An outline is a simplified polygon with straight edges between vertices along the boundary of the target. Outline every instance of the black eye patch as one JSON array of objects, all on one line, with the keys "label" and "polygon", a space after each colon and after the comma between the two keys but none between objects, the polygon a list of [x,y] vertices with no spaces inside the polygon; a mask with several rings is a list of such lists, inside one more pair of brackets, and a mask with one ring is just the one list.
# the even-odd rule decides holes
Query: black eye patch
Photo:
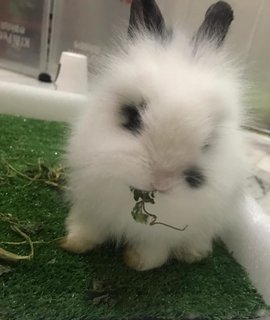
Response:
[{"label": "black eye patch", "polygon": [[203,174],[200,169],[196,167],[191,167],[193,168],[190,168],[184,172],[184,177],[187,184],[192,188],[198,188],[204,185],[206,181],[206,177]]},{"label": "black eye patch", "polygon": [[126,129],[135,134],[140,133],[140,132],[143,128],[142,117],[141,119],[140,109],[144,108],[146,104],[142,104],[138,106],[134,104],[130,103],[131,104],[125,104],[121,106],[120,113],[122,117],[123,121],[122,120],[121,126]]}]

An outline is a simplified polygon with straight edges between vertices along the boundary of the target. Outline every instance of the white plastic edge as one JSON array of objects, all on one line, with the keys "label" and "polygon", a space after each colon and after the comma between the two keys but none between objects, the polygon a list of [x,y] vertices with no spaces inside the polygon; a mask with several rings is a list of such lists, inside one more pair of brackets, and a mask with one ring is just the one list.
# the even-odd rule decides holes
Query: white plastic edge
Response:
[{"label": "white plastic edge", "polygon": [[85,95],[70,93],[46,88],[42,88],[19,84],[8,82],[0,82],[0,113],[15,115],[45,120],[59,121],[72,122],[73,118],[78,116],[79,111],[87,105],[87,96]]},{"label": "white plastic edge", "polygon": [[233,256],[244,268],[248,274],[252,282],[264,299],[266,304],[270,305],[270,216],[264,213],[262,209],[252,197],[246,196],[242,207],[239,213],[232,222],[222,239]]}]

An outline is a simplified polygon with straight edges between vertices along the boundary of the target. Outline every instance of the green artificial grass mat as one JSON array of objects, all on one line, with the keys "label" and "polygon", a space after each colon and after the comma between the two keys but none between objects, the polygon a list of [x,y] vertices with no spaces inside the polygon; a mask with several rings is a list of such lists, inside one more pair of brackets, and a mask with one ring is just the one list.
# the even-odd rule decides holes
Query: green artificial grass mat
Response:
[{"label": "green artificial grass mat", "polygon": [[[257,317],[263,313],[267,308],[262,299],[251,284],[246,274],[221,244],[215,246],[213,256],[199,263],[191,265],[172,262],[160,269],[141,273],[131,270],[122,263],[122,249],[117,250],[108,245],[92,252],[86,256],[72,255],[59,248],[57,242],[35,244],[34,258],[30,261],[20,261],[15,264],[8,264],[12,271],[4,273],[1,270],[8,266],[0,262],[0,320],[34,320],[51,319],[55,320],[120,319],[183,319],[187,318],[214,319],[243,319]],[[68,206],[63,199],[63,192],[39,182],[30,182],[16,175],[7,176],[6,161],[22,172],[26,171],[30,163],[35,164],[40,157],[51,166],[60,162],[68,127],[62,123],[40,121],[4,115],[0,115],[0,147],[2,163],[0,177],[0,213],[9,213],[29,226],[36,226],[31,235],[32,241],[43,240],[48,241],[64,235],[64,220],[68,210]],[[22,241],[21,237],[9,228],[8,224],[2,222],[0,226],[0,241]],[[28,254],[29,245],[9,245],[1,243],[1,247],[13,252]]]}]

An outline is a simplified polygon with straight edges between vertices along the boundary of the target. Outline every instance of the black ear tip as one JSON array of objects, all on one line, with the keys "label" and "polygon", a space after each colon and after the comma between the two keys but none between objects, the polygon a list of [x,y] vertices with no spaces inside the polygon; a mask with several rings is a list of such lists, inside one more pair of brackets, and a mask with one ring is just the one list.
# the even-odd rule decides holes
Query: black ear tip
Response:
[{"label": "black ear tip", "polygon": [[133,38],[134,35],[136,35],[136,32],[147,31],[155,35],[163,37],[166,33],[166,28],[164,19],[160,10],[155,0],[133,0],[131,5],[128,32],[130,38]]},{"label": "black ear tip", "polygon": [[209,7],[206,13],[206,18],[214,18],[217,20],[224,21],[224,20],[228,22],[229,23],[231,23],[234,18],[234,16],[233,11],[231,7],[227,2],[223,1],[218,1]]},{"label": "black ear tip", "polygon": [[210,6],[206,12],[205,17],[203,22],[199,28],[197,33],[195,36],[195,46],[196,48],[198,43],[204,40],[210,41],[216,44],[217,48],[221,46],[228,32],[230,25],[234,18],[234,14],[232,8],[227,2],[223,1],[218,1]]}]

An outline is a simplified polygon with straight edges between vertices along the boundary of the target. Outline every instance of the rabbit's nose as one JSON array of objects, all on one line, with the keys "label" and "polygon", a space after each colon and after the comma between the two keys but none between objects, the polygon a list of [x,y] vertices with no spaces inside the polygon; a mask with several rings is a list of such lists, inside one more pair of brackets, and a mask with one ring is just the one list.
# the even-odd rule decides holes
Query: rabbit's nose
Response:
[{"label": "rabbit's nose", "polygon": [[160,173],[154,176],[153,183],[154,190],[161,192],[165,192],[170,190],[176,185],[176,181],[175,176],[169,173]]}]

